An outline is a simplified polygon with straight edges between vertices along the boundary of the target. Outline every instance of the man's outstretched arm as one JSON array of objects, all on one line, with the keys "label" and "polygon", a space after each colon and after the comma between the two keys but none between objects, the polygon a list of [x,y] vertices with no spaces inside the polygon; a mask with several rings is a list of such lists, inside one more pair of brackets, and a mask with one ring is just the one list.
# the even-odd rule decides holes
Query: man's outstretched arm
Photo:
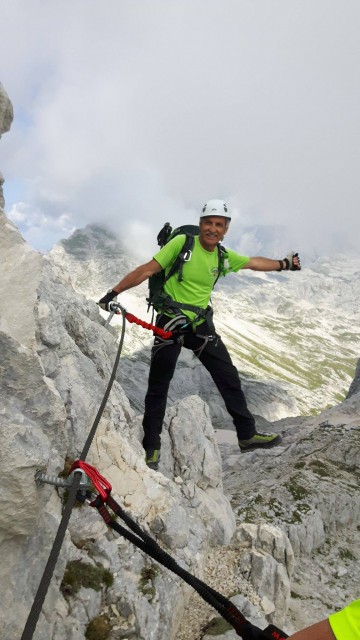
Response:
[{"label": "man's outstretched arm", "polygon": [[294,270],[300,270],[301,268],[300,259],[297,253],[292,252],[282,260],[277,260],[271,259],[264,257],[251,257],[248,263],[242,268],[246,269],[250,269],[256,271],[269,271]]}]

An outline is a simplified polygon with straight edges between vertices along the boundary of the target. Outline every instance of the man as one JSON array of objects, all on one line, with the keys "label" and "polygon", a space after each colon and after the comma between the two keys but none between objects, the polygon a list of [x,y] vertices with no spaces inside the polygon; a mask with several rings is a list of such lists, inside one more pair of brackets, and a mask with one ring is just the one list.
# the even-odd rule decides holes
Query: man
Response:
[{"label": "man", "polygon": [[[200,217],[200,233],[195,239],[191,259],[184,263],[181,282],[176,273],[165,282],[164,289],[170,303],[159,309],[156,321],[157,326],[170,330],[178,331],[177,337],[166,341],[156,336],[153,348],[143,422],[144,434],[143,445],[146,452],[146,462],[149,467],[156,470],[159,464],[162,426],[166,408],[168,390],[182,346],[191,349],[210,373],[223,398],[235,426],[241,451],[274,446],[282,442],[279,435],[257,433],[254,418],[248,409],[237,371],[221,338],[216,332],[212,320],[212,311],[209,303],[213,287],[219,275],[218,245],[223,239],[229,227],[230,219],[226,203],[221,200],[210,200],[205,204]],[[104,309],[109,310],[109,302],[119,294],[138,285],[163,268],[167,274],[184,245],[185,235],[179,235],[171,240],[147,263],[140,266],[126,276],[97,303]],[[284,260],[274,260],[262,257],[250,257],[241,256],[230,250],[226,250],[221,276],[244,269],[260,271],[300,270],[300,261],[297,254],[290,253]]]},{"label": "man", "polygon": [[329,618],[304,629],[290,636],[288,640],[359,640],[360,636],[360,600],[356,600],[341,611],[337,613],[330,615]]}]

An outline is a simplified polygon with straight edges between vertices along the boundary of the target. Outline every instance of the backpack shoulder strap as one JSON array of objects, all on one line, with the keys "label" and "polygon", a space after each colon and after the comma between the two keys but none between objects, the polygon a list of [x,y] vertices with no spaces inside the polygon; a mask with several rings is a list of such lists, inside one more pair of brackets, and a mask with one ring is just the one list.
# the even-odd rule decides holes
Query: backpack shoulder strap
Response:
[{"label": "backpack shoulder strap", "polygon": [[223,271],[225,258],[226,250],[224,246],[219,243],[218,243],[217,247],[218,251],[218,271],[216,279],[215,279],[213,287],[215,287],[216,284]]},{"label": "backpack shoulder strap", "polygon": [[183,265],[191,259],[192,253],[193,248],[195,240],[195,236],[190,234],[185,234],[186,238],[183,246],[180,252],[174,262],[165,278],[165,282],[177,272],[178,272],[178,279],[180,283],[183,278]]}]

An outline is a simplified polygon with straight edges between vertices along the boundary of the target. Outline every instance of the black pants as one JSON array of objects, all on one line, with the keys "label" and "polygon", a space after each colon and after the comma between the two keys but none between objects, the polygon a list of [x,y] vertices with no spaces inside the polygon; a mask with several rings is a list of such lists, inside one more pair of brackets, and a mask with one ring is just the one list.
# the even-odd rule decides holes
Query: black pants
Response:
[{"label": "black pants", "polygon": [[[255,431],[255,420],[248,409],[237,371],[224,344],[208,322],[204,322],[197,329],[196,333],[191,332],[183,334],[180,342],[170,340],[165,341],[156,336],[152,350],[147,394],[145,400],[145,411],[143,420],[144,436],[143,443],[144,449],[159,449],[161,445],[161,437],[162,425],[166,409],[168,390],[182,346],[192,350],[211,375],[225,403],[227,410],[232,417],[239,439],[251,438]],[[156,320],[157,326],[163,327],[170,318],[162,313]]]}]

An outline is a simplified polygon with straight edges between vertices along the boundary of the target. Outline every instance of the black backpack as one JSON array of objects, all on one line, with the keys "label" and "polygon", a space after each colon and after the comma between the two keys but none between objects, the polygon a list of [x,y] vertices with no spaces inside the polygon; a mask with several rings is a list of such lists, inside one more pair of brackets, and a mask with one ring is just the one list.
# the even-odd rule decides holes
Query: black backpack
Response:
[{"label": "black backpack", "polygon": [[[182,248],[166,276],[164,270],[150,276],[148,284],[149,286],[148,309],[152,306],[157,311],[163,306],[166,298],[170,298],[164,293],[164,285],[176,272],[179,282],[183,279],[183,264],[191,259],[195,238],[199,233],[200,229],[198,225],[183,225],[178,227],[173,230],[169,222],[166,222],[160,231],[157,236],[157,243],[161,248],[166,245],[169,241],[179,235],[185,235],[186,237]],[[225,248],[218,244],[218,250],[219,262],[218,275],[215,281],[214,286],[221,274],[224,262],[224,258]]]}]

